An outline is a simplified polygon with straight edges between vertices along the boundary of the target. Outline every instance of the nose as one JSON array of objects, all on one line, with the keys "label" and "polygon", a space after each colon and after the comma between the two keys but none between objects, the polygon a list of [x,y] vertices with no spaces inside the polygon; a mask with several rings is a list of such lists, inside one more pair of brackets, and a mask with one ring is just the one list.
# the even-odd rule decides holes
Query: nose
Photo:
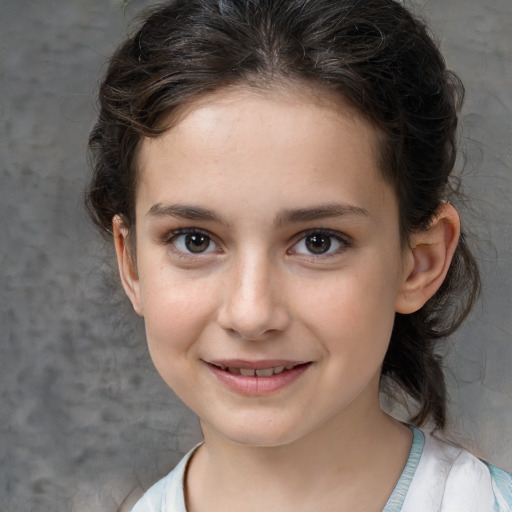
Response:
[{"label": "nose", "polygon": [[289,313],[285,303],[282,279],[279,278],[279,271],[266,254],[253,255],[243,258],[234,266],[226,283],[223,303],[219,310],[218,321],[222,328],[231,333],[235,333],[242,338],[248,340],[255,340],[265,338],[271,334],[283,331],[288,327],[290,319]]}]

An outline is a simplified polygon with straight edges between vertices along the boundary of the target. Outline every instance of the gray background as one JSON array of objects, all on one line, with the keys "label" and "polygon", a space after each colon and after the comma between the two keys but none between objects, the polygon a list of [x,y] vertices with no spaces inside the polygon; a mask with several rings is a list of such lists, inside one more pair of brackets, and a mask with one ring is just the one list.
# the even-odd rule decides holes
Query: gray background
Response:
[{"label": "gray background", "polygon": [[[1,167],[0,200],[0,304],[1,322],[0,359],[1,398],[0,431],[0,512],[114,510],[134,487],[146,487],[166,471],[199,439],[198,423],[157,377],[146,354],[142,327],[119,290],[111,249],[101,242],[85,216],[81,198],[87,178],[86,138],[94,120],[94,92],[103,62],[120,41],[135,13],[153,2],[92,0],[0,0],[0,145]],[[468,91],[464,110],[465,184],[472,201],[465,214],[475,236],[484,275],[484,293],[471,318],[447,350],[453,436],[501,467],[512,469],[512,429],[511,214],[512,2],[508,0],[431,0],[420,4],[419,12],[432,21],[433,30],[440,38],[450,66],[460,74]]]}]

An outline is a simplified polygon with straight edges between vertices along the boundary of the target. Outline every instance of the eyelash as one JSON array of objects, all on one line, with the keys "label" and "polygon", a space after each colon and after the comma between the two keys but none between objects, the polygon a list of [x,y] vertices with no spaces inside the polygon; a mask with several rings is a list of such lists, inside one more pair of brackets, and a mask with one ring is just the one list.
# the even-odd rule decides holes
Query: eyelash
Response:
[{"label": "eyelash", "polygon": [[[212,236],[206,231],[196,228],[183,228],[171,232],[164,238],[163,242],[171,247],[174,253],[183,258],[199,258],[214,253],[219,253],[220,249]],[[216,245],[216,250],[204,252],[199,252],[195,253],[191,251],[185,251],[180,249],[176,246],[176,242],[179,237],[188,235],[200,235],[205,237],[209,240],[208,249],[211,244]]]},{"label": "eyelash", "polygon": [[[340,233],[326,229],[315,228],[305,231],[299,234],[295,237],[295,241],[291,248],[287,250],[287,254],[295,254],[315,259],[324,259],[336,256],[351,246],[351,244],[346,237],[340,235]],[[173,252],[183,258],[200,258],[213,253],[220,253],[221,251],[213,236],[206,231],[196,228],[183,228],[171,232],[164,238],[163,242],[172,247]],[[185,251],[177,247],[176,242],[179,237],[188,235],[198,235],[206,237],[209,240],[207,250],[212,243],[216,246],[216,250],[211,250],[195,253],[191,251]],[[333,238],[340,246],[331,252],[322,252],[316,254],[310,251],[302,253],[295,250],[302,242],[305,246],[307,238],[315,236],[327,237],[330,241],[327,251],[331,249]]]},{"label": "eyelash", "polygon": [[[337,256],[351,246],[351,244],[347,238],[338,232],[326,229],[317,228],[311,229],[301,233],[297,236],[297,240],[291,248],[286,252],[289,254],[296,254],[307,257],[312,258],[316,260],[321,258],[324,259]],[[329,246],[326,250],[331,252],[313,253],[308,251],[307,253],[301,253],[294,250],[301,243],[305,245],[308,238],[315,236],[313,235],[326,237],[330,239]],[[340,246],[334,250],[331,250],[332,240],[334,239]]]}]

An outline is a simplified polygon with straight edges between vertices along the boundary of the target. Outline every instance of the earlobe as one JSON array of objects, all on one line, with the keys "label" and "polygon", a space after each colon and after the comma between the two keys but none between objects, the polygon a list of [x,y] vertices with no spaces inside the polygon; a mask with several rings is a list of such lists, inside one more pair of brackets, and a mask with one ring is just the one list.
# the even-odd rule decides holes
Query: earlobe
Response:
[{"label": "earlobe", "polygon": [[411,235],[408,252],[409,264],[404,274],[404,278],[396,305],[396,312],[406,314],[413,313],[421,308],[437,291],[445,279],[458,243],[460,232],[460,220],[457,212],[451,204],[443,203],[437,210],[429,227],[425,230]]},{"label": "earlobe", "polygon": [[113,219],[113,233],[117,259],[120,276],[123,287],[137,314],[143,317],[143,309],[141,304],[139,279],[137,269],[129,242],[129,232],[125,225],[123,219],[117,215]]}]

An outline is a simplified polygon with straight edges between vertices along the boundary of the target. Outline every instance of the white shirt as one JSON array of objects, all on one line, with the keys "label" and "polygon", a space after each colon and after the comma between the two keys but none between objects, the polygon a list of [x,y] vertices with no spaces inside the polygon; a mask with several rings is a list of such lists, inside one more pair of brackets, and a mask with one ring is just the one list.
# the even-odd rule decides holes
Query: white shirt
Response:
[{"label": "white shirt", "polygon": [[[382,512],[512,512],[512,474],[480,460],[461,447],[447,443],[425,433],[412,426],[414,436],[411,451],[406,465],[397,485]],[[195,446],[170,473],[150,488],[135,505],[131,512],[186,512],[184,493],[184,480],[187,464],[196,448]]]}]

